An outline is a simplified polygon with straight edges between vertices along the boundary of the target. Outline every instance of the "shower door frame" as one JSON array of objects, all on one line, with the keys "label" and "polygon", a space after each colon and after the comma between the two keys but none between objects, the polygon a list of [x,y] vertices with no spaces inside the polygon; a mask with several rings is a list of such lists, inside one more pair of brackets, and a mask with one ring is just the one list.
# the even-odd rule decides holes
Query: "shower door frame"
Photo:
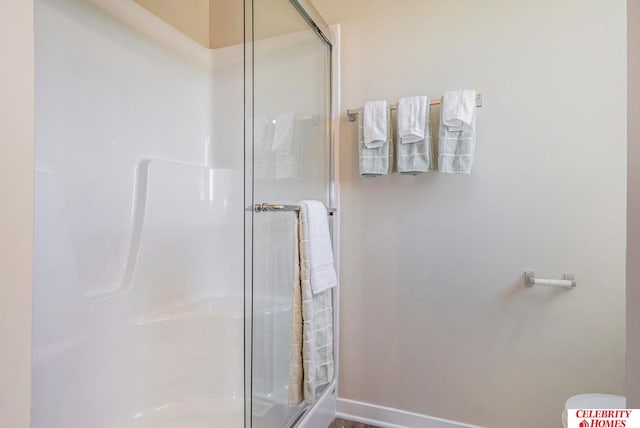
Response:
[{"label": "shower door frame", "polygon": [[[337,185],[337,132],[339,124],[340,75],[339,70],[340,53],[339,44],[340,35],[339,26],[330,27],[309,0],[288,0],[314,33],[327,45],[329,58],[329,95],[328,118],[326,122],[327,132],[329,178],[325,192],[325,197],[329,206],[337,208],[330,223],[336,270],[340,277],[339,260],[340,211],[339,204],[339,189]],[[254,110],[254,54],[253,50],[254,32],[254,0],[244,0],[244,178],[244,207],[253,207],[255,203],[253,186]],[[252,369],[253,325],[253,258],[254,210],[244,210],[244,292],[245,300],[244,333],[244,399],[245,428],[252,428]],[[329,422],[335,417],[339,366],[339,293],[337,287],[332,291],[333,311],[334,365],[334,376],[313,404],[306,405],[286,427],[311,428],[317,426],[318,421]]]}]

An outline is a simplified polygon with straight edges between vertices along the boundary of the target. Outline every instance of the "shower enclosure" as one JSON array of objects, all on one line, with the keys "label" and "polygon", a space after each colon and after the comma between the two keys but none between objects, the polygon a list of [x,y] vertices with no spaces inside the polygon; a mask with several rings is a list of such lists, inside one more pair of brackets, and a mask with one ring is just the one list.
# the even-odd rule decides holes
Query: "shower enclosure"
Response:
[{"label": "shower enclosure", "polygon": [[[303,199],[318,199],[333,207],[332,134],[332,33],[309,4],[301,0],[192,1],[108,0],[35,0],[36,30],[36,121],[33,388],[32,426],[36,428],[209,427],[279,428],[306,423],[312,404],[289,405],[287,399],[293,277],[295,212],[257,212],[252,208],[261,203],[294,204]],[[325,397],[331,396],[334,383],[326,386]]]}]

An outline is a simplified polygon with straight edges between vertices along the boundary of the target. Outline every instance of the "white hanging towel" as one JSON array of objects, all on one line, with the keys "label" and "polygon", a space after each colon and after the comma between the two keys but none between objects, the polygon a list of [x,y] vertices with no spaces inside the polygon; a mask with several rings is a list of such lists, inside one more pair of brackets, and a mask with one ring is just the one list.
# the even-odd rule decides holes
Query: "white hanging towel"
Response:
[{"label": "white hanging towel", "polygon": [[[327,215],[325,205],[318,201],[301,201],[298,219],[300,274],[300,292],[301,310],[302,340],[303,398],[308,403],[313,403],[322,387],[332,381],[334,373],[332,292],[330,288],[337,285],[333,263],[333,256],[330,245]],[[296,379],[295,369],[290,379]],[[299,331],[299,327],[293,326],[293,330]],[[314,290],[314,284],[318,289]]]},{"label": "white hanging towel", "polygon": [[449,131],[460,131],[470,126],[472,122],[476,106],[476,90],[459,90],[446,92],[443,97],[442,104],[442,121],[447,126]]},{"label": "white hanging towel", "polygon": [[442,100],[439,135],[439,151],[438,166],[440,171],[446,173],[470,174],[474,158],[476,133],[476,122],[475,91],[453,91],[456,93],[446,93]]},{"label": "white hanging towel", "polygon": [[372,149],[381,147],[387,142],[388,138],[387,113],[387,102],[384,100],[380,101],[369,101],[364,104],[364,141],[367,148]]},{"label": "white hanging towel", "polygon": [[398,133],[399,139],[401,144],[408,144],[425,140],[425,132],[427,123],[428,97],[424,96],[403,97],[398,101],[397,113]]},{"label": "white hanging towel", "polygon": [[393,154],[393,138],[394,134],[392,130],[391,113],[387,110],[386,114],[387,126],[389,133],[389,139],[379,147],[373,148],[368,148],[365,143],[364,138],[364,126],[363,121],[364,113],[358,113],[358,137],[359,167],[360,175],[364,177],[371,178],[389,174],[391,170]]},{"label": "white hanging towel", "polygon": [[331,239],[328,222],[328,214],[325,205],[319,201],[300,201],[300,222],[303,223],[305,233],[301,234],[300,238],[301,244],[301,254],[306,257],[301,257],[303,272],[305,267],[304,264],[308,263],[309,280],[314,295],[322,292],[337,285],[337,277],[334,265],[334,260]]},{"label": "white hanging towel", "polygon": [[[400,174],[407,175],[416,175],[420,173],[427,172],[431,169],[431,146],[430,123],[429,117],[430,111],[430,106],[428,97],[411,97],[414,98],[423,98],[416,103],[421,106],[415,110],[411,107],[407,109],[400,109],[403,102],[401,98],[398,107],[398,121],[399,127],[401,122],[414,124],[410,126],[423,126],[422,131],[423,139],[409,143],[400,136],[400,130],[398,136],[399,142],[396,146],[397,166],[397,170]],[[406,116],[414,116],[421,115],[421,118],[406,118]],[[419,135],[415,131],[412,135]],[[405,115],[405,119],[400,117]]]}]

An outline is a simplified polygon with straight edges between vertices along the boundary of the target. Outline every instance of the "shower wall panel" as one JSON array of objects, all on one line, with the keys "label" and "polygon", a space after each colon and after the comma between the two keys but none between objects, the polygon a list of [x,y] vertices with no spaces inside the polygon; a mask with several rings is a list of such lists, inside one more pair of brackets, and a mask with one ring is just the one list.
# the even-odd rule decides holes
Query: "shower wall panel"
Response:
[{"label": "shower wall panel", "polygon": [[243,389],[242,372],[243,341],[242,234],[243,172],[218,158],[220,141],[215,139],[213,120],[215,95],[214,54],[158,19],[132,1],[36,0],[36,160],[33,387],[33,428],[201,426],[242,426]]}]

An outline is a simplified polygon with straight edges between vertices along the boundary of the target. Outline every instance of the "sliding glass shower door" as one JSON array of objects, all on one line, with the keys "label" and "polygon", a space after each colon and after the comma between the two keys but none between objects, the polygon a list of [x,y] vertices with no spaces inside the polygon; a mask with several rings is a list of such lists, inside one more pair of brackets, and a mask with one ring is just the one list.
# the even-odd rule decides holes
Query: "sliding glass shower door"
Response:
[{"label": "sliding glass shower door", "polygon": [[[249,65],[249,85],[252,89],[252,115],[246,148],[248,193],[247,204],[296,204],[302,200],[315,199],[331,205],[330,101],[331,77],[331,47],[312,28],[299,9],[297,2],[288,0],[253,1],[253,58]],[[252,428],[288,427],[308,408],[304,403],[291,403],[288,399],[289,369],[292,320],[292,292],[294,285],[295,243],[296,213],[289,211],[254,212],[247,213],[251,251],[247,278],[251,286],[252,303],[251,360],[251,414]]]}]

